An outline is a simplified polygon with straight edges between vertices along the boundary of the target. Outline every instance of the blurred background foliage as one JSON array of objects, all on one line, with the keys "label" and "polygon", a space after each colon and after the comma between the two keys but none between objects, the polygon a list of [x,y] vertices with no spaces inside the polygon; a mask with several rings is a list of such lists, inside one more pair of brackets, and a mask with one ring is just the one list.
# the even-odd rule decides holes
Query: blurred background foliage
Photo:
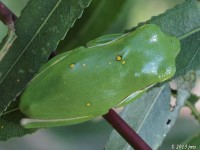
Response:
[{"label": "blurred background foliage", "polygon": [[[48,129],[43,129],[31,135],[27,135],[21,138],[13,138],[5,142],[0,142],[0,150],[37,150],[53,150],[57,149],[62,150],[103,150],[104,147],[109,138],[110,133],[112,129],[103,119],[97,117],[97,119],[84,123],[76,125],[71,126],[54,128]],[[120,29],[118,32],[123,32],[123,30],[129,29],[135,26],[140,22],[143,22],[149,19],[153,16],[155,16],[174,6],[179,3],[183,2],[183,0],[164,0],[166,1],[154,0],[149,1],[143,0],[133,0],[132,7],[129,12],[128,18],[126,24],[123,25],[123,28],[119,23]],[[187,140],[191,136],[199,131],[200,127],[197,121],[190,114],[189,109],[185,107],[180,111],[180,116],[175,125],[164,141],[160,150],[167,150],[171,149],[172,144],[180,144]],[[27,4],[28,0],[19,0],[15,1],[11,0],[0,0],[5,4],[18,16],[20,16],[20,12]],[[7,34],[7,27],[0,22],[0,40]],[[115,23],[113,27],[117,28]],[[200,91],[198,88],[194,91]],[[108,33],[112,31],[111,29]],[[113,32],[117,32],[116,30]]]}]

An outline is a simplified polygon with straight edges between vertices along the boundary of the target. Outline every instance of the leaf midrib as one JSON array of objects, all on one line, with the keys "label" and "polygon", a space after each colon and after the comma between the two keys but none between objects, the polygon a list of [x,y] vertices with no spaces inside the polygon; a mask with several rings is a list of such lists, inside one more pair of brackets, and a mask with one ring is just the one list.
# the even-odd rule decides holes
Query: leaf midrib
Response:
[{"label": "leaf midrib", "polygon": [[41,25],[38,29],[34,35],[28,43],[21,53],[14,62],[9,69],[6,74],[5,74],[0,82],[0,85],[7,76],[12,69],[24,53],[27,49],[38,34],[44,26],[55,10],[59,5],[60,4],[62,0],[59,0],[55,6],[54,6],[52,10]]}]

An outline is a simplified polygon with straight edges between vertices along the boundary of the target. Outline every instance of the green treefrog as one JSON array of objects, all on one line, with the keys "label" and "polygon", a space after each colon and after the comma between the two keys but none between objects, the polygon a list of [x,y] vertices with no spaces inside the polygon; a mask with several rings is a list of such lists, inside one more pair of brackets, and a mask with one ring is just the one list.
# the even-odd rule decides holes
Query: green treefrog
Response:
[{"label": "green treefrog", "polygon": [[153,24],[147,24],[130,33],[104,36],[92,41],[88,43],[87,47],[82,46],[73,50],[66,52],[55,57],[46,63],[39,71],[29,84],[26,89],[22,94],[19,107],[22,113],[23,113],[28,117],[21,120],[21,124],[26,128],[32,128],[51,127],[74,124],[86,121],[96,117],[107,113],[110,108],[124,106],[136,99],[148,89],[157,83],[162,82],[172,77],[176,71],[175,64],[175,60],[180,48],[180,43],[178,39],[163,33],[159,27]]}]

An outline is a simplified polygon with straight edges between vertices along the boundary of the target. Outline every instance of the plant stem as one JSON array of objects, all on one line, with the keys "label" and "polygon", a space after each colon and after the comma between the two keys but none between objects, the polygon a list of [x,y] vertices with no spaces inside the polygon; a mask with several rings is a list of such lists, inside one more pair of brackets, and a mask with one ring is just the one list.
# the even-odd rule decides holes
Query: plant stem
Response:
[{"label": "plant stem", "polygon": [[0,3],[0,20],[5,24],[8,26],[12,24],[16,21],[17,18],[15,14],[11,11],[1,2]]},{"label": "plant stem", "polygon": [[200,114],[193,104],[192,104],[188,101],[186,101],[186,106],[187,106],[191,109],[192,113],[194,116],[198,121],[200,124]]},{"label": "plant stem", "polygon": [[133,147],[131,148],[135,148],[137,150],[151,150],[151,149],[148,145],[127,123],[112,109],[110,109],[108,113],[104,115],[103,114],[104,119],[106,119],[120,135]]},{"label": "plant stem", "polygon": [[1,61],[9,50],[12,44],[17,37],[15,33],[15,31],[14,22],[15,22],[17,18],[15,14],[8,9],[1,1],[0,4],[0,19],[6,26],[7,24],[8,30],[8,34],[6,38],[5,42],[3,46],[0,50],[0,61]]}]

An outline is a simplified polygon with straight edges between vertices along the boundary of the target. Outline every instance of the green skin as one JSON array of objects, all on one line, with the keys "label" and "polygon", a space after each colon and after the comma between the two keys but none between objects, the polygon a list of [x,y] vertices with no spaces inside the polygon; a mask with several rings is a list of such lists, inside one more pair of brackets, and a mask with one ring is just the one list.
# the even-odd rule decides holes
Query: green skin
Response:
[{"label": "green skin", "polygon": [[148,89],[156,83],[165,81],[174,75],[176,69],[175,66],[175,59],[180,49],[180,43],[178,39],[167,35],[162,32],[158,26],[150,24],[138,28],[136,31],[123,35],[111,35],[102,37],[88,43],[88,47],[80,47],[72,51],[61,54],[52,59],[41,68],[39,72],[30,83],[24,93],[22,94],[20,104],[20,109],[28,118],[22,119],[21,124],[26,128],[33,128],[50,127],[74,124],[86,121],[96,117],[107,113],[110,108],[124,106],[136,99]]}]

